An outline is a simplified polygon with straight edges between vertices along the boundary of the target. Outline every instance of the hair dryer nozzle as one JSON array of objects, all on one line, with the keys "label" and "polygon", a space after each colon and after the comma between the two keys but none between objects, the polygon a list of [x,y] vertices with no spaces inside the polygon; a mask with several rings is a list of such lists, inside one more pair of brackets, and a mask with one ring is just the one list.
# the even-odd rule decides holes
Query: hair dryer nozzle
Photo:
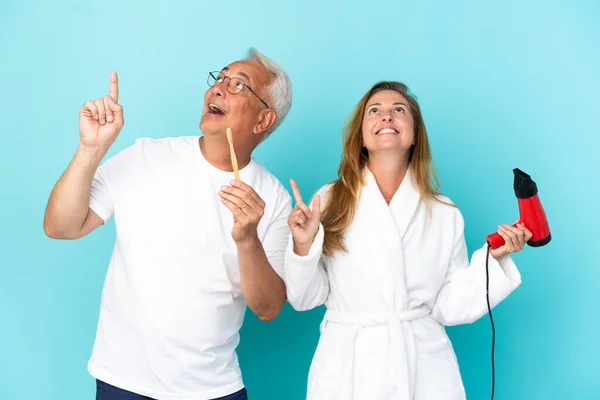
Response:
[{"label": "hair dryer nozzle", "polygon": [[538,193],[537,184],[531,179],[530,175],[529,175],[517,168],[513,169],[514,177],[514,183],[513,185],[516,197],[519,199],[530,198]]}]

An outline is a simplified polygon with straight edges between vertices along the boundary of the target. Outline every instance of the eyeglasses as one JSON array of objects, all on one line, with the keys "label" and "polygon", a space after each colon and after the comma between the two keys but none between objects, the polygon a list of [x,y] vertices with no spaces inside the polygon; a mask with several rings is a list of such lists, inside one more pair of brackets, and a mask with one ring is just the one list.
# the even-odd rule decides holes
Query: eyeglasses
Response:
[{"label": "eyeglasses", "polygon": [[207,81],[208,85],[212,87],[217,83],[223,83],[227,79],[229,79],[226,89],[229,93],[238,94],[246,87],[264,104],[266,108],[270,108],[268,104],[256,94],[256,92],[240,78],[236,77],[230,77],[223,74],[217,71],[212,71],[214,72],[210,72]]}]

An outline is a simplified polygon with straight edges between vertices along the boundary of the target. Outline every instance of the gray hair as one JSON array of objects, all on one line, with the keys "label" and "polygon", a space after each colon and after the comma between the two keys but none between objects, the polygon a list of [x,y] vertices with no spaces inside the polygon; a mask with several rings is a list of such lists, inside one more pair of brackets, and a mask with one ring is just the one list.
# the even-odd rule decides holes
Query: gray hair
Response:
[{"label": "gray hair", "polygon": [[273,75],[274,79],[267,89],[270,107],[274,109],[276,113],[276,119],[270,128],[266,132],[265,137],[268,137],[272,132],[276,130],[283,121],[291,108],[292,98],[292,91],[291,82],[286,72],[276,63],[254,48],[250,48],[247,53],[246,60],[259,62],[263,66]]}]

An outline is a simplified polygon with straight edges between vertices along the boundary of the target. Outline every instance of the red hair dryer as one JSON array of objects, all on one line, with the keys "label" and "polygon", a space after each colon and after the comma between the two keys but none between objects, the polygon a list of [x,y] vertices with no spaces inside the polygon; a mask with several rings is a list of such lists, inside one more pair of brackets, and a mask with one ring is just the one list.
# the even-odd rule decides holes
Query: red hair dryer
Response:
[{"label": "red hair dryer", "polygon": [[[540,200],[536,183],[532,180],[530,176],[516,167],[513,171],[514,175],[514,190],[517,198],[520,215],[519,220],[513,225],[515,226],[520,223],[532,232],[532,238],[526,243],[532,247],[540,247],[550,243],[551,237],[548,221]],[[487,236],[486,240],[492,250],[501,247],[505,243],[503,238],[497,232]]]},{"label": "red hair dryer", "polygon": [[[520,217],[514,226],[520,223],[530,230],[533,235],[527,243],[531,247],[540,247],[550,243],[551,236],[546,215],[539,199],[537,186],[530,176],[519,169],[513,169],[514,177],[514,189],[518,202]],[[487,235],[486,239],[488,244],[487,248],[486,271],[486,293],[489,317],[491,322],[492,332],[492,400],[494,399],[495,379],[494,354],[495,346],[495,328],[492,315],[489,294],[489,251],[503,246],[505,241],[496,231],[495,233]]]}]

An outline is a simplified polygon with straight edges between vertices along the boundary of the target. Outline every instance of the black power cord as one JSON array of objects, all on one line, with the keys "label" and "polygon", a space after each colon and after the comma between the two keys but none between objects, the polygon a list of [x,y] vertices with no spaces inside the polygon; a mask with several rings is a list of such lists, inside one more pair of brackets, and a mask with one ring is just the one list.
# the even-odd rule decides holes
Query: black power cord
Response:
[{"label": "black power cord", "polygon": [[486,295],[487,299],[488,311],[490,319],[492,331],[492,349],[491,353],[492,381],[492,385],[491,400],[494,399],[495,379],[494,351],[495,349],[495,328],[491,310],[489,295],[489,264],[490,246],[488,242],[487,246],[486,263]]}]

